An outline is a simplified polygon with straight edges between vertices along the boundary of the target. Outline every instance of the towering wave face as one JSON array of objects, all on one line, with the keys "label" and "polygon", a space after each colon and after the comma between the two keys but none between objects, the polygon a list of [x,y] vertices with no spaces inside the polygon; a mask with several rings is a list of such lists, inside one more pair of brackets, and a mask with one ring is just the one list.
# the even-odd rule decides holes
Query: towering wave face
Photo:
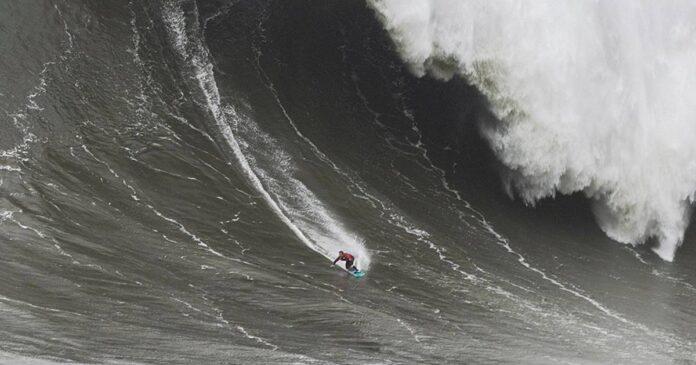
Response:
[{"label": "towering wave face", "polygon": [[[164,5],[164,20],[175,48],[185,62],[190,62],[196,81],[205,98],[205,106],[211,114],[224,140],[229,146],[236,160],[249,182],[283,223],[308,247],[332,260],[342,248],[358,254],[361,270],[367,270],[370,264],[370,255],[358,235],[348,231],[343,226],[302,181],[294,177],[296,169],[290,156],[278,147],[276,141],[258,128],[251,119],[244,116],[232,106],[223,104],[215,78],[213,65],[201,32],[204,29],[198,21],[199,16],[197,5],[193,2],[194,25],[187,24],[182,1],[169,1]],[[247,140],[237,141],[237,131],[247,136]]]},{"label": "towering wave face", "polygon": [[681,242],[690,217],[696,183],[696,108],[694,101],[696,74],[696,4],[692,2],[608,1],[546,2],[486,1],[371,0],[372,4],[414,74],[447,79],[458,74],[476,87],[489,99],[491,109],[499,120],[495,123],[480,123],[481,131],[498,157],[510,169],[505,180],[509,194],[516,192],[528,205],[558,192],[565,194],[581,191],[594,201],[594,213],[602,229],[613,239],[627,243],[638,244],[655,237],[658,243],[653,251],[670,262]]}]

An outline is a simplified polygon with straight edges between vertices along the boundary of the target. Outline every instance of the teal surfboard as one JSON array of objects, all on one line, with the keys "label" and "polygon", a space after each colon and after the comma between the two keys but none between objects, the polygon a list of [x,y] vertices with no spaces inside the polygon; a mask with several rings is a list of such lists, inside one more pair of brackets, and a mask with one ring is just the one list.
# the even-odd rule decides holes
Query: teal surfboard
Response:
[{"label": "teal surfboard", "polygon": [[353,270],[349,271],[350,274],[357,278],[363,277],[366,274],[363,272],[358,270],[356,271],[351,271]]}]

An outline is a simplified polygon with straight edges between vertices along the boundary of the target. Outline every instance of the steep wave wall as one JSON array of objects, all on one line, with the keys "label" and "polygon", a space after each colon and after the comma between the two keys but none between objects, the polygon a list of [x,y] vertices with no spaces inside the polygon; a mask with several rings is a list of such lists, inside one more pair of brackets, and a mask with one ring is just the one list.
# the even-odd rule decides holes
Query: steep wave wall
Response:
[{"label": "steep wave wall", "polygon": [[[295,171],[291,156],[280,149],[272,138],[258,128],[254,121],[241,113],[232,105],[224,105],[215,78],[214,67],[202,37],[197,6],[194,4],[195,21],[193,25],[188,25],[182,2],[170,2],[165,5],[164,18],[174,47],[189,67],[205,99],[205,106],[212,116],[222,138],[232,152],[237,163],[251,184],[281,221],[308,247],[332,260],[341,249],[356,253],[361,269],[366,270],[370,263],[370,256],[361,239],[357,234],[348,232],[340,222],[300,180],[294,177]],[[236,131],[246,131],[248,140],[237,141]]]}]

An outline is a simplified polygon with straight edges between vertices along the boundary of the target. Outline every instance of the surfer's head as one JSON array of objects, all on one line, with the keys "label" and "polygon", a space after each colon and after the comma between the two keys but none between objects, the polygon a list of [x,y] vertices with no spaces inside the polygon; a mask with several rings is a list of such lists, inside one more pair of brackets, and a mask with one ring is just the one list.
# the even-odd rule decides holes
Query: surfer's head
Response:
[{"label": "surfer's head", "polygon": [[344,255],[344,252],[343,251],[339,251],[339,255],[342,256]]}]

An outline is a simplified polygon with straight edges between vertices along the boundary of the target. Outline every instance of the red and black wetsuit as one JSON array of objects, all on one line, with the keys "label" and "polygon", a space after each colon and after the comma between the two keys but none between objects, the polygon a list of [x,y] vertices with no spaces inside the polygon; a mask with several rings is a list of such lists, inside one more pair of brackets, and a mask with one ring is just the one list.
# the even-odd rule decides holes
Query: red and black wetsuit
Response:
[{"label": "red and black wetsuit", "polygon": [[350,270],[354,263],[354,256],[349,253],[344,252],[343,254],[339,255],[339,257],[334,260],[333,264],[336,264],[339,260],[343,261],[347,261],[346,262],[345,266],[347,270]]}]

